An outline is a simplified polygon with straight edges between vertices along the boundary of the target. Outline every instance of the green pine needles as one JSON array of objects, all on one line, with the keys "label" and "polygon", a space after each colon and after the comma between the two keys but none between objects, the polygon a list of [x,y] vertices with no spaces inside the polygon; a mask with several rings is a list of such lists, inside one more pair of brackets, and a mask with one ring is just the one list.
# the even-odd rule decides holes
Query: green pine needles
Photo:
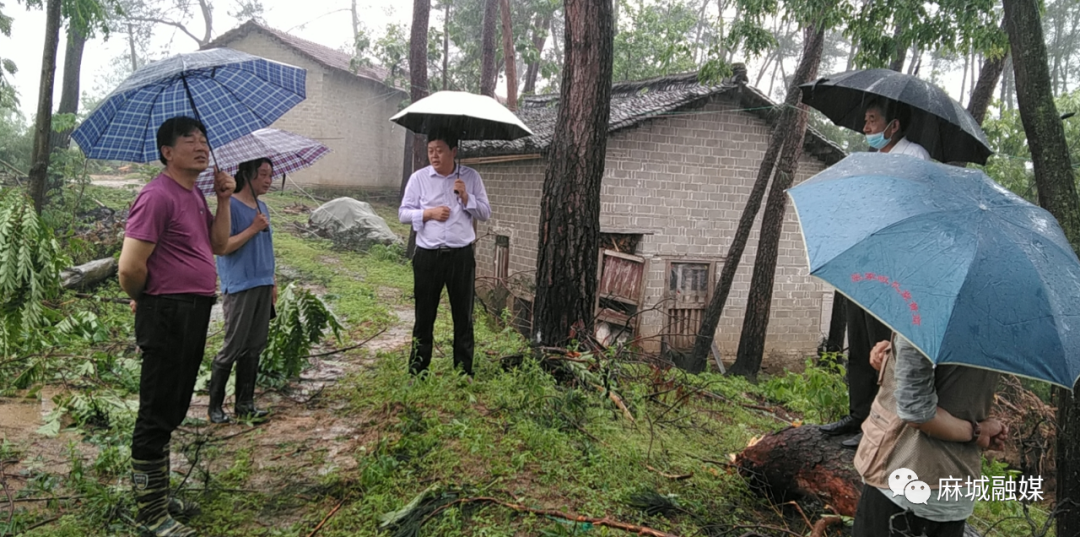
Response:
[{"label": "green pine needles", "polygon": [[270,323],[268,344],[261,357],[260,364],[260,375],[265,383],[276,386],[281,386],[289,379],[298,376],[307,361],[310,348],[322,339],[325,330],[329,327],[336,339],[340,341],[342,327],[336,317],[322,300],[306,289],[300,288],[293,282],[288,285],[280,295],[276,305],[277,315]]},{"label": "green pine needles", "polygon": [[53,233],[34,210],[31,200],[20,190],[0,191],[0,356],[8,357],[35,352],[33,346],[43,340],[33,335],[49,323],[45,316],[44,301],[57,297],[61,289],[59,271],[69,263]]}]

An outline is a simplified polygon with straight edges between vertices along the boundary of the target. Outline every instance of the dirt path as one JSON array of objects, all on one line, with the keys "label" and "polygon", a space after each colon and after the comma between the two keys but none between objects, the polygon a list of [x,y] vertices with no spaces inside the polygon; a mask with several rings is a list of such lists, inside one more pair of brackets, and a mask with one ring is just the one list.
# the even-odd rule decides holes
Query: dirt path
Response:
[{"label": "dirt path", "polygon": [[[356,467],[356,453],[360,446],[372,442],[372,432],[365,432],[363,417],[339,415],[346,402],[330,400],[324,396],[327,389],[343,378],[373,365],[377,353],[402,349],[410,342],[413,310],[400,307],[394,311],[398,319],[385,331],[360,348],[341,353],[311,359],[311,367],[303,371],[299,380],[280,391],[259,391],[256,400],[259,405],[272,411],[272,420],[257,426],[246,424],[208,425],[206,421],[208,396],[196,393],[191,403],[186,423],[173,436],[172,467],[174,472],[187,475],[195,462],[200,468],[184,488],[197,490],[203,487],[199,477],[204,469],[217,476],[243,458],[251,461],[249,487],[271,494],[317,487],[320,477],[337,470],[348,470]],[[97,458],[98,449],[81,440],[79,433],[66,431],[53,438],[37,433],[54,406],[52,397],[62,392],[56,387],[47,387],[35,398],[0,398],[0,441],[6,441],[19,455],[16,460],[6,460],[3,469],[4,477],[13,493],[25,487],[29,476],[41,471],[63,475],[71,469],[69,446],[74,445],[87,467]],[[292,509],[266,515],[285,524]],[[232,395],[226,398],[226,411],[231,413]]]}]

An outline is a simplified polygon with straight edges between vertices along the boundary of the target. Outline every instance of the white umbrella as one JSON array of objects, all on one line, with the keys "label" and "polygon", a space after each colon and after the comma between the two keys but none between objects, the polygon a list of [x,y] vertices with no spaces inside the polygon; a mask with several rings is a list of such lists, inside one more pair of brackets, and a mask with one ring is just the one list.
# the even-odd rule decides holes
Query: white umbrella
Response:
[{"label": "white umbrella", "polygon": [[426,134],[439,129],[446,129],[458,135],[461,140],[511,140],[533,135],[532,131],[509,110],[490,97],[455,91],[439,91],[414,103],[389,119],[415,133]]}]

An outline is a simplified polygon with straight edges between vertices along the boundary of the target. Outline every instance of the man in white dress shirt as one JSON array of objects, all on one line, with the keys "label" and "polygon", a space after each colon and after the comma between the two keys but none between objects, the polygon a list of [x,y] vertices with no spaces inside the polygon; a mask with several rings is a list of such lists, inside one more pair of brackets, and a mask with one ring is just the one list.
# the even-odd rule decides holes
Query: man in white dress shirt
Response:
[{"label": "man in white dress shirt", "polygon": [[414,276],[415,319],[412,350],[409,361],[410,374],[417,375],[429,367],[432,354],[434,325],[443,287],[447,288],[454,327],[453,361],[470,379],[473,375],[473,357],[474,345],[473,322],[475,263],[473,244],[476,238],[473,220],[486,221],[491,216],[491,210],[481,177],[475,170],[456,164],[458,139],[453,132],[437,131],[428,135],[428,157],[431,165],[415,172],[408,181],[399,211],[399,221],[412,225],[416,233],[416,249],[412,261]]},{"label": "man in white dress shirt", "polygon": [[[846,317],[848,349],[849,414],[838,421],[821,427],[822,432],[828,435],[853,435],[841,442],[844,448],[857,449],[862,438],[861,425],[869,414],[871,406],[878,392],[877,373],[869,364],[870,351],[878,342],[890,339],[892,330],[857,305],[848,301],[846,305]],[[911,111],[907,105],[884,99],[873,99],[865,107],[865,122],[863,131],[869,146],[880,153],[902,154],[930,161],[929,153],[920,145],[905,138],[904,133],[910,121]]]}]

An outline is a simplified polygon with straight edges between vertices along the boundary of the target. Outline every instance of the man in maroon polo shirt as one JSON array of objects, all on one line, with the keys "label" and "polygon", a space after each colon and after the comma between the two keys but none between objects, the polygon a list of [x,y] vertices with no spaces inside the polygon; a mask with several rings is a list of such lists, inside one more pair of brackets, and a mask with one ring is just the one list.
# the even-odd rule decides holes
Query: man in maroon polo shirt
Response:
[{"label": "man in maroon polo shirt", "polygon": [[229,199],[236,185],[231,175],[218,171],[213,184],[218,201],[216,214],[212,217],[204,195],[194,186],[198,176],[209,164],[209,149],[204,125],[195,119],[181,116],[164,121],[157,132],[157,144],[165,170],[143,188],[131,208],[119,263],[119,278],[122,289],[131,297],[135,320],[136,342],[142,354],[138,412],[132,440],[133,482],[138,510],[136,521],[142,530],[156,536],[187,537],[196,535],[195,531],[174,520],[169,513],[169,442],[173,431],[185,418],[203,355],[211,308],[215,300],[217,274],[213,254],[223,252],[229,237],[231,220]]}]

